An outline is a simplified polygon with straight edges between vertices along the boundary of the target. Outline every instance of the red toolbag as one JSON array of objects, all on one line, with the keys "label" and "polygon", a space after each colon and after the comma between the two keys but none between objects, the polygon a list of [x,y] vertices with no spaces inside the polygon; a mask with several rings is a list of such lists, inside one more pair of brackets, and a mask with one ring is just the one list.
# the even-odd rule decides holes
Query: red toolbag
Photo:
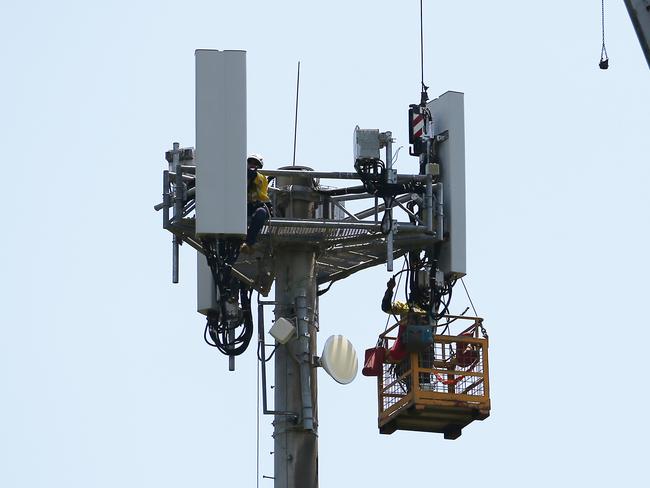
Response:
[{"label": "red toolbag", "polygon": [[384,362],[385,356],[386,351],[384,347],[379,346],[372,348],[365,350],[365,357],[364,366],[361,373],[365,376],[379,376],[382,372],[382,366]]}]

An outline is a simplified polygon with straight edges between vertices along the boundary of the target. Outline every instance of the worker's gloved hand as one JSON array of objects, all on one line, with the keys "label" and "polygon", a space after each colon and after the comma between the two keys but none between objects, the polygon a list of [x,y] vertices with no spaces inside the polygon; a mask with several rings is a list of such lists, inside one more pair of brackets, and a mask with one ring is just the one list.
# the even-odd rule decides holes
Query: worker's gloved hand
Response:
[{"label": "worker's gloved hand", "polygon": [[395,278],[393,277],[391,277],[387,283],[387,287],[389,290],[393,290],[395,286]]}]

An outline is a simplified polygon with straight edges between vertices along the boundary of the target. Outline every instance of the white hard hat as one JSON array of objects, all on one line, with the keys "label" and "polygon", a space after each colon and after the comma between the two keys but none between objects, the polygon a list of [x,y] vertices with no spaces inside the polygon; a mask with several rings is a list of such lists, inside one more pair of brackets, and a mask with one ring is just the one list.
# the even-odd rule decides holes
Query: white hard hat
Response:
[{"label": "white hard hat", "polygon": [[259,167],[263,167],[263,158],[260,154],[252,153],[254,154],[250,154],[247,158],[247,163],[252,161],[258,163]]}]

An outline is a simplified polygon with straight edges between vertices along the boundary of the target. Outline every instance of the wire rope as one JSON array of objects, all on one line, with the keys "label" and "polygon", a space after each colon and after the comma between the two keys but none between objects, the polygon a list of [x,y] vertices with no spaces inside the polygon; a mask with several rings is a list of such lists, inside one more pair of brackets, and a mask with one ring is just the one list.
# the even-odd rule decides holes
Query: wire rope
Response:
[{"label": "wire rope", "polygon": [[420,0],[420,44],[421,66],[421,83],[422,91],[426,93],[426,87],[424,83],[424,78],[423,43],[423,0]]},{"label": "wire rope", "polygon": [[608,69],[608,56],[605,44],[605,11],[604,0],[601,0],[601,26],[602,40],[601,55],[599,65],[600,69]]},{"label": "wire rope", "polygon": [[257,425],[256,432],[256,484],[257,488],[259,488],[260,457],[260,391],[260,371],[261,365],[259,361],[257,363],[257,376],[256,407],[256,421]]},{"label": "wire rope", "polygon": [[475,317],[478,317],[478,314],[475,308],[471,298],[469,294],[468,290],[464,282],[463,278],[461,278],[461,282],[464,288],[468,298],[471,306],[475,315]]}]

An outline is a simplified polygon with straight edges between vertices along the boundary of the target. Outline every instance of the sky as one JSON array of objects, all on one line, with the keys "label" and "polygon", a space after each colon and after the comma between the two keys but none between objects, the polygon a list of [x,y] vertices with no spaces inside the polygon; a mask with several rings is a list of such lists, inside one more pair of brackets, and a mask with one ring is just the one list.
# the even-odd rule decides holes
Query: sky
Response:
[{"label": "sky", "polygon": [[[248,150],[262,153],[269,169],[292,162],[296,66],[302,62],[296,162],[322,171],[351,171],[353,127],[390,130],[404,148],[396,165],[401,173],[417,172],[415,160],[407,156],[407,108],[420,100],[419,3],[415,1],[244,2],[168,1],[5,1],[1,3],[0,139],[4,152],[2,259],[0,346],[0,487],[13,487],[272,486],[272,418],[259,415],[256,361],[253,346],[237,360],[237,372],[227,372],[227,359],[203,343],[204,318],[196,313],[195,257],[192,249],[182,248],[180,284],[171,284],[171,238],[153,207],[160,199],[164,153],[176,141],[185,147],[194,145],[194,51],[201,48],[247,50]],[[646,478],[649,392],[643,381],[649,263],[648,256],[650,73],[623,3],[606,0],[605,36],[611,68],[597,69],[601,46],[600,1],[492,2],[424,1],[424,75],[431,99],[451,89],[465,93],[468,272],[465,283],[490,335],[491,417],[469,425],[455,442],[436,434],[401,432],[388,436],[378,434],[375,380],[361,376],[345,387],[319,373],[319,486],[452,484],[467,480],[489,487],[602,487],[636,483]],[[320,301],[320,348],[330,334],[346,334],[360,354],[374,344],[387,319],[378,307],[389,274],[379,266],[335,284]],[[459,288],[453,310],[462,311],[467,302]]]}]

